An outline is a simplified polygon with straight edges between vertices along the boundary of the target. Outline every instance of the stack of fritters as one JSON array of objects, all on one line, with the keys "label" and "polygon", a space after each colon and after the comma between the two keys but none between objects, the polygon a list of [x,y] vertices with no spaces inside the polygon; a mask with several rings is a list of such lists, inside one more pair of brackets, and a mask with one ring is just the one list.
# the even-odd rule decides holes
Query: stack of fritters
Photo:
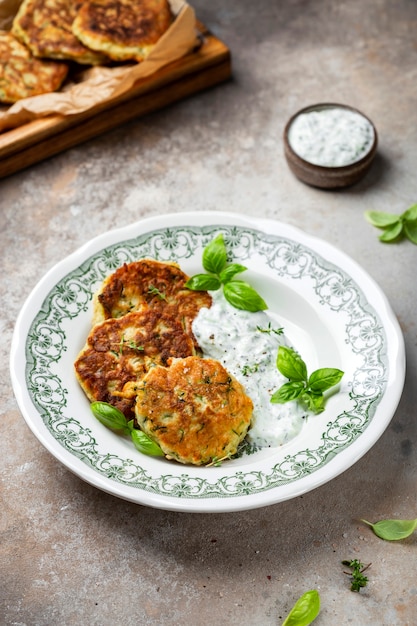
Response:
[{"label": "stack of fritters", "polygon": [[121,409],[128,419],[134,418],[134,384],[141,380],[150,367],[157,365],[166,366],[171,357],[186,357],[196,354],[198,348],[191,331],[192,321],[202,306],[211,307],[211,298],[207,292],[194,292],[184,288],[188,277],[174,264],[163,263],[148,259],[124,265],[108,277],[94,297],[93,327],[83,350],[75,363],[76,372],[80,383],[89,399],[109,402]]},{"label": "stack of fritters", "polygon": [[192,331],[192,323],[201,307],[211,307],[211,297],[206,291],[191,291],[184,286],[189,277],[175,264],[144,259],[123,266],[108,277],[94,297],[93,327],[84,346],[75,363],[75,371],[80,384],[89,399],[107,402],[120,409],[128,420],[134,419],[136,424],[161,446],[166,455],[184,463],[202,464],[234,454],[249,428],[252,412],[252,402],[246,395],[243,388],[224,368],[219,362],[203,358]]},{"label": "stack of fritters", "polygon": [[[23,0],[14,19],[7,46],[3,43],[0,48],[0,102],[10,103],[25,97],[59,89],[68,71],[68,62],[89,65],[107,64],[113,61],[143,61],[172,23],[173,17],[168,0],[74,0]],[[19,41],[27,50],[27,57],[23,67],[21,54],[11,53],[9,48],[14,37],[14,49]],[[59,60],[63,62],[59,69],[50,64],[35,63],[32,57],[44,60],[48,59]],[[28,69],[32,75],[30,79],[25,78],[21,68]],[[28,89],[28,82],[36,84],[37,89]],[[45,80],[46,73],[55,79]]]}]

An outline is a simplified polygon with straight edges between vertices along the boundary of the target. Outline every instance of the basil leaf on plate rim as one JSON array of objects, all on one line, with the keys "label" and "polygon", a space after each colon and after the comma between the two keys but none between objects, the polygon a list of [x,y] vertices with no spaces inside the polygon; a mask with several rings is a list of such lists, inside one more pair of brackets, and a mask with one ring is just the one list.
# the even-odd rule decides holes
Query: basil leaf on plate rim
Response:
[{"label": "basil leaf on plate rim", "polygon": [[222,233],[220,234],[207,245],[203,251],[202,260],[203,268],[208,272],[214,274],[219,274],[224,268],[227,262],[227,253]]}]

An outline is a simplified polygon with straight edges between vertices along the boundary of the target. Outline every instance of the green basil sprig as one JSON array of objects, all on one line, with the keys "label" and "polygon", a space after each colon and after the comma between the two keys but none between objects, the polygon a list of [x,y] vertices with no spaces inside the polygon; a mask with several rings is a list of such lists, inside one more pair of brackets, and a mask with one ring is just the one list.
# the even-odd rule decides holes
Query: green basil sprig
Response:
[{"label": "green basil sprig", "polygon": [[412,535],[417,528],[417,519],[406,520],[396,519],[392,519],[382,520],[375,523],[374,524],[363,519],[361,521],[370,526],[375,534],[382,539],[389,541],[396,541],[404,539]]},{"label": "green basil sprig", "polygon": [[207,273],[197,274],[191,277],[186,283],[186,287],[192,290],[199,291],[215,291],[223,287],[223,292],[226,299],[231,305],[238,309],[254,312],[267,309],[266,303],[253,287],[246,282],[235,278],[239,274],[248,269],[244,266],[236,263],[227,264],[227,252],[222,233],[220,234],[205,247],[202,257],[202,264]]},{"label": "green basil sprig", "polygon": [[97,401],[90,404],[94,416],[105,426],[114,431],[118,431],[130,436],[135,447],[139,451],[144,454],[152,456],[165,456],[159,445],[152,440],[144,432],[134,428],[134,420],[127,422],[123,413],[111,404],[104,402]]},{"label": "green basil sprig", "polygon": [[404,237],[408,238],[412,243],[417,244],[417,204],[415,204],[400,215],[377,211],[365,211],[365,218],[374,226],[385,231],[380,235],[379,240],[386,243],[398,241]]},{"label": "green basil sprig", "polygon": [[344,372],[335,368],[323,368],[315,370],[309,377],[306,364],[298,353],[291,348],[284,346],[280,346],[278,351],[277,360],[277,367],[281,374],[290,380],[282,386],[271,396],[271,403],[279,404],[283,404],[290,401],[297,400],[304,404],[307,408],[315,413],[321,413],[324,409],[325,403],[324,392],[338,383],[344,374]]},{"label": "green basil sprig", "polygon": [[282,626],[307,626],[313,622],[320,612],[320,597],[317,590],[311,590],[304,593],[298,600],[284,621]]}]

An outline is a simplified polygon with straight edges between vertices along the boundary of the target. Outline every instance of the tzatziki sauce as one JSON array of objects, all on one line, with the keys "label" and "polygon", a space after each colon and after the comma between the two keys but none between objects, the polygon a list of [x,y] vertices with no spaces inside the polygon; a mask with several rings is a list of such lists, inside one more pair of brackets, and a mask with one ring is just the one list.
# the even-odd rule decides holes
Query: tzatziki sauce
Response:
[{"label": "tzatziki sauce", "polygon": [[305,413],[296,401],[283,404],[272,404],[270,400],[273,393],[287,381],[278,370],[276,364],[279,345],[288,345],[286,338],[279,326],[266,312],[251,312],[236,309],[227,302],[221,290],[210,293],[213,299],[212,306],[208,308],[201,308],[193,323],[193,331],[204,357],[217,360],[241,383],[254,405],[251,427],[246,438],[257,447],[276,447],[288,442],[300,432],[303,425]]},{"label": "tzatziki sauce", "polygon": [[355,163],[365,156],[370,150],[374,142],[375,134],[373,126],[364,116],[357,112],[340,106],[328,106],[307,111],[296,116],[288,129],[288,140],[291,147],[297,155],[312,164],[328,167],[341,167]]}]

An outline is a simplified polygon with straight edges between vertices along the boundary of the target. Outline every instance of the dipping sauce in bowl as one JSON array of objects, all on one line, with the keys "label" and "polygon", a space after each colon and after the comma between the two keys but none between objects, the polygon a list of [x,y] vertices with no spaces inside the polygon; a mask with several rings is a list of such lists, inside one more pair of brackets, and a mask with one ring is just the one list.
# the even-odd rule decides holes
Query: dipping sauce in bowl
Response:
[{"label": "dipping sauce in bowl", "polygon": [[374,158],[377,146],[377,134],[373,123],[359,111],[346,105],[326,103],[309,106],[291,117],[285,128],[284,135],[285,154],[288,164],[295,175],[304,182],[318,187],[329,188],[345,187],[358,181],[366,174]]}]

